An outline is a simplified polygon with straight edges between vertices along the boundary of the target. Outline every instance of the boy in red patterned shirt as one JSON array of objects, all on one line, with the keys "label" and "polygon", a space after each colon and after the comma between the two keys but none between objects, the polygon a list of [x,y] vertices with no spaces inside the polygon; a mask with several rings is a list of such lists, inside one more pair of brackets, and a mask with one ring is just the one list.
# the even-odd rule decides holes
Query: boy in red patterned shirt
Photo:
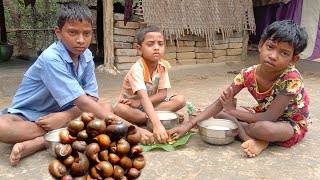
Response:
[{"label": "boy in red patterned shirt", "polygon": [[[188,124],[169,130],[168,134],[178,133],[177,139],[179,138],[193,127],[198,122],[210,117],[230,119],[238,123],[239,127],[239,139],[243,142],[241,147],[248,157],[254,157],[260,154],[269,144],[274,142],[281,146],[289,147],[297,143],[304,137],[308,130],[309,120],[309,99],[303,83],[302,77],[294,65],[299,59],[299,55],[306,47],[308,38],[306,32],[291,20],[273,22],[265,31],[258,46],[260,54],[259,56],[260,64],[244,69],[236,77],[231,85],[215,102]],[[235,107],[234,102],[234,97],[245,87],[256,100],[258,104],[252,108],[247,108]]]}]

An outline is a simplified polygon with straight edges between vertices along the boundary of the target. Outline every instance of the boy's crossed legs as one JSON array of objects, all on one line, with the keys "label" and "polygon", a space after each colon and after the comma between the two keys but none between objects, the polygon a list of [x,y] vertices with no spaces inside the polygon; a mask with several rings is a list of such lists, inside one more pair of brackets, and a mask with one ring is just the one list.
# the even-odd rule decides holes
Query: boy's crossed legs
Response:
[{"label": "boy's crossed legs", "polygon": [[[45,130],[39,126],[34,122],[23,119],[21,116],[13,114],[2,114],[0,117],[0,142],[10,144],[14,144],[11,153],[10,158],[10,162],[12,166],[17,165],[20,160],[21,159],[32,154],[41,150],[45,149],[47,143],[44,138]],[[100,105],[104,108],[107,113],[113,114],[113,110],[111,105],[107,103],[101,103]]]},{"label": "boy's crossed legs", "polygon": [[45,141],[43,137],[46,131],[33,122],[24,120],[24,119],[17,115],[11,114],[5,114],[0,116],[0,142],[11,144],[15,144],[14,145],[11,152],[10,158],[10,162],[13,166],[17,164],[19,160],[23,158],[45,148]]},{"label": "boy's crossed legs", "polygon": [[[146,113],[142,110],[130,107],[129,105],[118,103],[114,108],[114,110],[115,114],[132,123],[137,124],[143,124],[147,123],[147,118]],[[170,97],[168,101],[164,101],[158,104],[154,109],[157,111],[171,111],[175,112],[181,109],[185,106],[186,103],[184,97],[180,95],[177,95]]]},{"label": "boy's crossed legs", "polygon": [[[146,114],[143,110],[135,108],[133,108],[128,105],[122,103],[118,103],[114,108],[114,113],[124,119],[125,119],[131,123],[139,125],[146,124],[147,122],[147,118]],[[180,95],[176,95],[169,98],[168,101],[164,101],[158,104],[155,108],[156,111],[171,111],[175,112],[181,109],[185,106],[186,103],[184,97]],[[143,137],[141,143],[144,144],[149,144],[154,143],[152,135],[150,132],[142,128],[140,128]],[[183,114],[179,114],[179,122],[183,122],[184,118]]]},{"label": "boy's crossed legs", "polygon": [[[242,142],[241,147],[246,154],[250,157],[254,157],[258,155],[266,148],[267,148],[270,142],[284,142],[290,140],[294,135],[294,130],[291,124],[286,122],[279,121],[275,122],[267,121],[261,121],[254,123],[249,123],[251,124],[245,122],[239,121],[235,118],[222,111],[214,116],[216,118],[222,118],[231,120],[235,122],[239,125],[239,132],[238,137]],[[240,109],[246,111],[243,107]]]}]

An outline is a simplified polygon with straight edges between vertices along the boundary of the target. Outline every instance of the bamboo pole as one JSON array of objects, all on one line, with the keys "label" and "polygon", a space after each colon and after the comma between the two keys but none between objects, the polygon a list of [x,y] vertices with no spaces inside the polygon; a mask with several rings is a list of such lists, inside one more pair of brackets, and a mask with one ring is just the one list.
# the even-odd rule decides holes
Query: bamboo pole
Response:
[{"label": "bamboo pole", "polygon": [[99,66],[97,69],[99,71],[104,71],[113,74],[120,73],[114,65],[114,48],[113,33],[114,35],[113,28],[114,21],[113,18],[113,0],[104,0],[103,3],[103,23],[104,43],[104,64]]}]

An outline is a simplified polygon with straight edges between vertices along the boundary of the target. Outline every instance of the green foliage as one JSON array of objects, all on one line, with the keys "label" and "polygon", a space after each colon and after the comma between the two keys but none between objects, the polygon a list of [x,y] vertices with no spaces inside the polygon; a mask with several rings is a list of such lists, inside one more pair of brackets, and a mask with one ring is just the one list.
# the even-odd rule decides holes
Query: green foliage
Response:
[{"label": "green foliage", "polygon": [[162,149],[166,151],[174,151],[177,146],[179,146],[183,145],[187,143],[191,135],[195,133],[192,131],[190,131],[187,133],[182,137],[175,142],[176,143],[170,144],[162,144],[146,145],[141,145],[143,149],[144,152],[151,151],[149,150],[156,149]]},{"label": "green foliage", "polygon": [[[22,51],[29,50],[31,49],[36,51],[45,49],[47,47],[56,40],[53,30],[56,24],[56,13],[60,6],[57,2],[66,2],[71,0],[36,0],[34,7],[25,4],[25,0],[19,0],[17,1],[12,1],[13,6],[12,9],[8,9],[12,7],[5,7],[6,28],[8,32],[8,40],[10,44],[16,45],[15,50]],[[96,0],[78,0],[78,2],[89,5],[96,5]],[[16,20],[12,19],[10,12],[15,14],[19,19],[19,22],[16,22]],[[26,45],[20,48],[22,39]],[[19,40],[18,33],[21,38]],[[94,15],[96,10],[93,10]],[[10,1],[12,0],[4,0],[6,1]],[[16,47],[19,46],[19,48]]]},{"label": "green foliage", "polygon": [[[9,45],[10,44],[16,45],[15,50],[22,51],[31,49],[36,51],[45,49],[49,45],[56,39],[54,34],[52,30],[53,30],[56,24],[56,13],[60,5],[59,6],[58,2],[66,2],[71,0],[35,0],[35,4],[36,5],[32,6],[33,0],[18,0],[14,1],[10,0],[3,0],[11,3],[14,7],[4,7],[5,11],[6,25],[6,29],[10,32],[7,33]],[[98,0],[75,0],[78,2],[85,4],[89,6],[96,6]],[[125,0],[114,0],[114,2],[121,2],[124,6]],[[9,13],[12,13],[18,17],[18,20],[12,19],[12,14]],[[133,0],[133,6],[139,3],[139,0]],[[93,15],[96,16],[96,10],[92,10]],[[4,3],[5,6],[8,3]],[[22,44],[24,44],[22,48]]]}]

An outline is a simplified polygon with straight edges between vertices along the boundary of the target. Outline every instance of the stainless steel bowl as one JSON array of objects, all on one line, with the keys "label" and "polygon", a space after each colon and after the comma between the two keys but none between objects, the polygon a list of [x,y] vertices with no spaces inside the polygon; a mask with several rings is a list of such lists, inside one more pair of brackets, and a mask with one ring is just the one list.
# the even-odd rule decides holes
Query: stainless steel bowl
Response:
[{"label": "stainless steel bowl", "polygon": [[55,151],[54,149],[56,145],[60,143],[60,141],[59,134],[61,130],[65,129],[67,128],[59,128],[61,129],[57,129],[52,131],[47,132],[44,136],[44,140],[45,139],[47,143],[46,144],[47,149],[52,156],[55,157],[56,157]]},{"label": "stainless steel bowl", "polygon": [[[175,113],[176,112],[166,111],[156,111],[156,113],[160,121],[163,125],[166,130],[170,129],[174,127],[178,126],[179,122],[179,114]],[[153,128],[151,121],[148,118],[147,123],[147,125],[148,129],[152,130]]]},{"label": "stainless steel bowl", "polygon": [[201,139],[205,142],[210,144],[219,145],[223,145],[232,143],[235,139],[235,136],[237,136],[239,132],[238,131],[238,125],[234,122],[230,120],[222,119],[218,119],[210,118],[210,119],[202,121],[197,123],[199,127],[199,132],[198,130]]}]

